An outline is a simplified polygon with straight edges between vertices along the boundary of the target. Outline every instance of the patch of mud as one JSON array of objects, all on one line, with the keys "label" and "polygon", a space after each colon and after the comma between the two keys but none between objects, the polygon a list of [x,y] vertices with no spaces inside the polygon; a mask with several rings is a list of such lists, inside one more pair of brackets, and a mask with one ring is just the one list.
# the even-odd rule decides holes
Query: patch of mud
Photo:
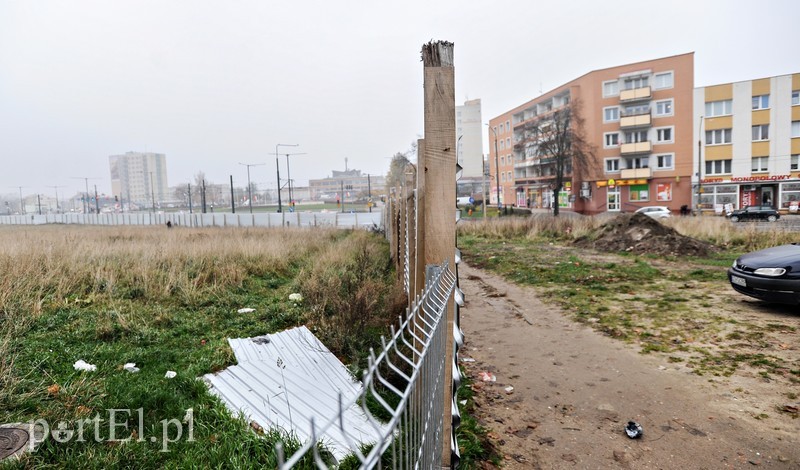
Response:
[{"label": "patch of mud", "polygon": [[640,254],[647,254],[681,256],[706,256],[718,250],[714,245],[689,237],[680,234],[676,231],[652,218],[642,214],[634,213],[632,214],[622,214],[606,222],[595,231],[587,236],[577,239],[574,243],[577,247],[588,248],[608,252],[618,252],[622,251]]}]

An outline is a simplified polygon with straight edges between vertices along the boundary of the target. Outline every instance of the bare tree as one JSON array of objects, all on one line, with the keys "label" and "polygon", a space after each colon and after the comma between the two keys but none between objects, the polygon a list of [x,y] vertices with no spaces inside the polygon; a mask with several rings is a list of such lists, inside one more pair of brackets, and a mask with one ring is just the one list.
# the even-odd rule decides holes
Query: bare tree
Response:
[{"label": "bare tree", "polygon": [[530,150],[539,158],[541,167],[551,167],[551,173],[555,178],[552,184],[553,202],[553,216],[559,216],[559,206],[558,197],[568,177],[572,177],[574,168],[580,173],[586,168],[593,154],[593,147],[587,140],[584,133],[584,121],[580,114],[580,101],[576,99],[564,106],[542,116],[533,123],[529,131],[534,143]]},{"label": "bare tree", "polygon": [[392,158],[389,170],[386,177],[386,188],[401,186],[405,180],[405,175],[406,167],[411,164],[406,154],[397,152]]}]

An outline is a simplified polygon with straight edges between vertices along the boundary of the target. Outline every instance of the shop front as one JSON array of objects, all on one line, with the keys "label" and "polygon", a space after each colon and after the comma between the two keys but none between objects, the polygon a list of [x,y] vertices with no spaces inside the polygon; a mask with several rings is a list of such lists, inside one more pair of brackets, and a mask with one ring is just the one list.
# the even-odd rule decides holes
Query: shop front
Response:
[{"label": "shop front", "polygon": [[723,178],[709,178],[701,181],[700,196],[701,209],[707,211],[713,210],[717,213],[759,205],[770,206],[782,211],[796,213],[800,204],[800,176],[794,175],[758,176]]}]

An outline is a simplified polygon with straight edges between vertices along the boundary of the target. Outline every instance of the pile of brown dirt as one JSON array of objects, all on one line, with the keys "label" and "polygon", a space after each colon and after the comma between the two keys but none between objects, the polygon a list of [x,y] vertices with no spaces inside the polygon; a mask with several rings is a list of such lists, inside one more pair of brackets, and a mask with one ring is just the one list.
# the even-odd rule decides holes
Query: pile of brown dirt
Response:
[{"label": "pile of brown dirt", "polygon": [[680,256],[705,256],[717,250],[714,245],[680,234],[673,229],[644,214],[632,213],[634,214],[622,214],[608,221],[592,234],[578,239],[574,242],[576,246],[595,249],[600,251],[615,252],[625,251],[640,254],[650,254]]}]

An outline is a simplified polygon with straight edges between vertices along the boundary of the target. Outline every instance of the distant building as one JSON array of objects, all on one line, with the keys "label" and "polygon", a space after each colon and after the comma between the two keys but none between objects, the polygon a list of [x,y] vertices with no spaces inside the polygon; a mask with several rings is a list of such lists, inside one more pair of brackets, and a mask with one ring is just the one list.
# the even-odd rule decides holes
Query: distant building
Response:
[{"label": "distant building", "polygon": [[128,152],[124,154],[109,156],[112,191],[113,195],[127,207],[130,203],[141,208],[159,207],[164,200],[171,199],[168,190],[166,163],[166,158],[164,154],[141,152]]},{"label": "distant building", "polygon": [[463,168],[462,177],[469,178],[481,178],[483,174],[483,144],[482,140],[483,128],[481,113],[481,99],[467,100],[464,104],[456,107],[457,162]]},{"label": "distant building", "polygon": [[694,159],[695,175],[699,170],[701,186],[695,190],[694,202],[699,191],[701,210],[721,212],[727,203],[729,208],[740,208],[750,205],[769,205],[784,211],[797,212],[800,204],[800,74],[790,74],[761,79],[694,88],[694,140],[702,143],[702,153]]},{"label": "distant building", "polygon": [[347,200],[360,199],[367,199],[370,193],[374,198],[386,193],[385,192],[386,181],[384,175],[365,175],[359,170],[332,171],[331,177],[322,179],[309,180],[309,195],[312,200],[333,200],[342,197],[342,191]]},{"label": "distant building", "polygon": [[[589,214],[604,212],[632,212],[642,206],[663,205],[675,212],[692,203],[691,197],[694,154],[693,137],[693,52],[592,71],[520,105],[490,120],[489,139],[491,173],[489,194],[492,204],[551,208],[555,204],[564,209]],[[537,151],[540,136],[535,132],[537,126],[546,126],[553,112],[575,101],[579,103],[582,130],[594,154],[585,161],[568,162],[564,185],[555,201],[553,197],[553,186],[556,179],[555,160],[542,157]],[[578,120],[572,119],[571,126],[577,126]]]}]

